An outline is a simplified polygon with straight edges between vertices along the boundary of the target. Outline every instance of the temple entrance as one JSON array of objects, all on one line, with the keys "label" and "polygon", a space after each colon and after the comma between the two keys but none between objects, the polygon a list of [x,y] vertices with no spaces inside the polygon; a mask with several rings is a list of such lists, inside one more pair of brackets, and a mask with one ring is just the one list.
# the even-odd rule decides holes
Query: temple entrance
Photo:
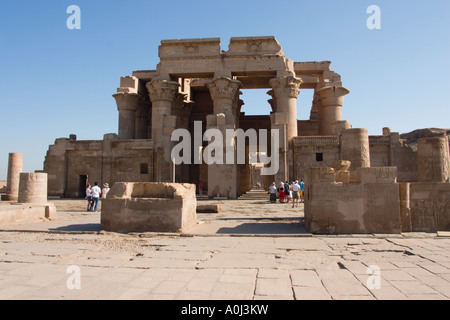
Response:
[{"label": "temple entrance", "polygon": [[88,176],[86,175],[80,175],[79,178],[79,185],[78,194],[78,198],[84,198],[86,195],[86,189],[88,180]]}]

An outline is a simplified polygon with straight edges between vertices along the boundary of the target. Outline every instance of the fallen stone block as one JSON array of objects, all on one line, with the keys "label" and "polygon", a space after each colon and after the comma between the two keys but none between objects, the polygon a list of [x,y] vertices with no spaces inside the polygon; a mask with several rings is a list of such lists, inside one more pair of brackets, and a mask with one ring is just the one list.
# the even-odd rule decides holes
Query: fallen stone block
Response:
[{"label": "fallen stone block", "polygon": [[196,209],[197,213],[218,213],[222,212],[222,208],[221,204],[198,204]]},{"label": "fallen stone block", "polygon": [[120,182],[114,184],[107,196],[102,202],[101,219],[101,229],[106,231],[121,232],[180,232],[184,229],[188,228],[196,223],[196,208],[195,185],[191,184],[139,182],[130,183]]}]

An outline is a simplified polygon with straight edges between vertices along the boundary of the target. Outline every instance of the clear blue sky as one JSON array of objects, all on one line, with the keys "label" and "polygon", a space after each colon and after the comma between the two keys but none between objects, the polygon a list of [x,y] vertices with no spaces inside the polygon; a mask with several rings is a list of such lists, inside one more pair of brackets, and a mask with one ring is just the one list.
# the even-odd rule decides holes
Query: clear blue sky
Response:
[{"label": "clear blue sky", "polygon": [[[158,62],[158,46],[163,39],[221,37],[223,50],[227,50],[229,37],[272,35],[276,37],[287,57],[295,61],[332,61],[332,69],[341,74],[343,83],[351,92],[344,100],[343,119],[350,121],[353,126],[367,128],[372,136],[381,134],[382,127],[390,126],[393,131],[402,133],[425,127],[450,128],[450,73],[450,1],[359,0],[285,1],[248,0],[206,1],[142,1],[59,0],[25,1],[2,1],[0,15],[0,180],[6,180],[8,152],[20,152],[24,153],[24,172],[41,171],[48,146],[57,138],[76,134],[79,140],[95,140],[103,138],[103,134],[117,132],[118,113],[112,95],[119,85],[120,76],[131,75],[133,70],[155,69]],[[266,90],[256,90],[251,94],[246,89],[243,98],[245,103],[243,111],[249,114],[268,114]],[[66,27],[67,7],[74,4],[81,8],[81,30],[70,30]],[[366,25],[368,5],[378,5],[381,10],[381,30],[369,30]],[[307,119],[311,102],[311,89],[300,92],[298,107],[299,119]]]}]

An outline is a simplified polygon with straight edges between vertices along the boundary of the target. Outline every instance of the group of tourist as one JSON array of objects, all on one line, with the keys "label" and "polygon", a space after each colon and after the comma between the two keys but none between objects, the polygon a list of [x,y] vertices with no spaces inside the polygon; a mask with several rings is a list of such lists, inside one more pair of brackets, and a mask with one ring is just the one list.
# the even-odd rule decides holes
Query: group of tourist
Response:
[{"label": "group of tourist", "polygon": [[92,186],[88,184],[86,190],[86,197],[88,201],[87,210],[88,211],[92,211],[97,212],[98,204],[100,195],[102,199],[105,199],[107,194],[110,190],[108,182],[103,185],[103,189],[100,189],[97,182],[95,182],[93,187],[90,187]]},{"label": "group of tourist", "polygon": [[296,206],[297,208],[299,201],[304,203],[304,183],[303,179],[300,179],[300,183],[298,180],[293,181],[290,185],[288,181],[284,182],[280,182],[279,186],[277,187],[275,182],[272,183],[269,188],[270,200],[271,203],[276,203],[277,199],[277,192],[279,195],[279,203],[288,203],[292,200],[292,207]]}]

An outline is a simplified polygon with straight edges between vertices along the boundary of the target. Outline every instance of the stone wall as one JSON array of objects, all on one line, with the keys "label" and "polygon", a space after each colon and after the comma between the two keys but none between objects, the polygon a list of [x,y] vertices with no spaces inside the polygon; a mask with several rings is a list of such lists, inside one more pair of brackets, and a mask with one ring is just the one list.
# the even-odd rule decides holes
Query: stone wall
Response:
[{"label": "stone wall", "polygon": [[[332,168],[311,168],[308,173],[305,196],[305,226],[311,233],[326,234],[344,234],[349,233],[354,234],[377,233],[401,233],[399,189],[396,180],[396,167],[380,167],[378,168],[357,168],[356,173],[356,182],[352,183],[335,182],[336,171]],[[346,173],[352,176],[352,171]],[[340,173],[344,175],[345,171]]]},{"label": "stone wall", "polygon": [[121,232],[178,232],[191,226],[196,223],[196,195],[195,197],[196,186],[192,184],[156,183],[116,183],[109,192],[106,199],[102,200],[101,225],[101,229],[106,231]]},{"label": "stone wall", "polygon": [[101,186],[104,182],[112,185],[116,182],[126,181],[143,182],[154,180],[154,153],[152,140],[118,140],[116,134],[105,135],[104,140],[96,141],[78,141],[66,139],[57,139],[54,144],[49,147],[44,164],[44,170],[48,175],[48,195],[64,197],[66,190],[68,197],[84,197],[84,187],[79,184],[84,184],[83,179],[87,179],[86,182],[92,184],[97,181]]},{"label": "stone wall", "polygon": [[450,231],[450,183],[445,183],[431,182],[427,183],[426,182],[410,183],[410,196],[409,207],[411,214],[411,223],[412,231],[432,232],[443,231]]},{"label": "stone wall", "polygon": [[406,140],[400,139],[399,133],[392,133],[389,131],[380,136],[369,136],[370,156],[370,162],[372,167],[393,166],[397,166],[397,182],[412,182],[417,181],[417,154],[406,142]]}]

